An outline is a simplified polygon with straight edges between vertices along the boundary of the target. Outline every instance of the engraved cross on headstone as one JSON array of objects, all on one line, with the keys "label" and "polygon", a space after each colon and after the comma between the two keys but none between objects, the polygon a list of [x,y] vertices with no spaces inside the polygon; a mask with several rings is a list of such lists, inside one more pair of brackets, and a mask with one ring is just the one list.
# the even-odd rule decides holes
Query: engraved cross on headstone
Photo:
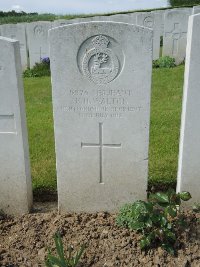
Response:
[{"label": "engraved cross on headstone", "polygon": [[165,33],[165,37],[171,37],[173,41],[172,54],[174,55],[178,53],[178,40],[182,37],[187,34],[187,32],[181,31],[180,28],[180,23],[174,23],[174,27],[171,32],[167,32]]},{"label": "engraved cross on headstone", "polygon": [[95,147],[99,148],[99,159],[100,177],[100,182],[102,185],[103,181],[103,149],[104,147],[117,148],[121,148],[121,144],[107,144],[103,142],[103,123],[99,123],[99,143],[82,143],[81,141],[81,148],[86,147]]}]

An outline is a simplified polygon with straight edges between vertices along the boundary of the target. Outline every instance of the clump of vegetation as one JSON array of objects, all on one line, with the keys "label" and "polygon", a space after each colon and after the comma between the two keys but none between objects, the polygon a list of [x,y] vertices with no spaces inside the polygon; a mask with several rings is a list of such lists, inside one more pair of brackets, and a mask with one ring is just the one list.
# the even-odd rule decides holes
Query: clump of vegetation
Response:
[{"label": "clump of vegetation", "polygon": [[164,57],[160,57],[159,59],[153,61],[153,68],[172,68],[176,66],[175,61],[175,59],[168,56],[162,56]]},{"label": "clump of vegetation", "polygon": [[197,213],[200,213],[200,203],[195,203],[192,208],[193,211]]},{"label": "clump of vegetation", "polygon": [[68,256],[66,257],[65,258],[63,245],[61,237],[59,233],[56,233],[54,237],[55,245],[56,245],[56,249],[58,256],[53,256],[49,248],[48,250],[48,254],[47,259],[45,263],[47,267],[75,267],[77,266],[84,251],[85,247],[83,246],[81,246],[80,250],[73,255],[73,249],[70,245],[68,248]]},{"label": "clump of vegetation", "polygon": [[147,202],[141,200],[137,201],[132,204],[127,204],[121,209],[116,221],[119,226],[127,227],[130,229],[135,230],[142,233],[142,237],[140,241],[140,245],[142,249],[147,249],[156,246],[160,246],[168,252],[174,255],[174,247],[177,237],[177,230],[181,227],[186,226],[183,215],[180,210],[181,200],[188,201],[191,197],[190,192],[183,192],[176,194],[174,190],[170,190],[166,193],[160,193],[150,194],[149,199]]},{"label": "clump of vegetation", "polygon": [[52,21],[56,19],[57,17],[56,15],[47,13],[48,14],[39,14],[35,12],[33,13],[27,13],[23,11],[19,12],[12,10],[13,11],[3,12],[5,11],[0,11],[0,24],[15,23],[26,22],[30,22],[42,20],[47,21]]},{"label": "clump of vegetation", "polygon": [[49,57],[46,57],[42,58],[40,63],[36,63],[34,67],[32,69],[28,69],[23,72],[23,77],[30,77],[28,78],[33,77],[38,77],[49,76],[51,75],[50,68],[50,61]]},{"label": "clump of vegetation", "polygon": [[168,0],[170,5],[173,7],[178,6],[190,6],[198,4],[200,4],[200,0]]}]

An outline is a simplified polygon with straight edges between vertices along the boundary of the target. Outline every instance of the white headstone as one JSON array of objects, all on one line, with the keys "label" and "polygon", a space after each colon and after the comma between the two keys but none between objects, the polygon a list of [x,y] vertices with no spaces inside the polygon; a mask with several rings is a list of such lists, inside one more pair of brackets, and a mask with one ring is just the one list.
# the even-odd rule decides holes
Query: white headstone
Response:
[{"label": "white headstone", "polygon": [[72,20],[62,19],[58,19],[60,20],[56,20],[52,22],[52,28],[58,27],[66,25],[71,24],[70,21]]},{"label": "white headstone", "polygon": [[32,190],[30,172],[28,142],[27,135],[25,111],[23,89],[23,85],[21,75],[20,50],[19,42],[11,39],[0,37],[0,152],[0,210],[2,210],[8,214],[20,214],[27,213],[30,209],[32,205]]},{"label": "white headstone", "polygon": [[1,26],[1,34],[2,36],[17,40],[20,42],[20,48],[21,60],[22,68],[25,69],[27,68],[28,64],[27,50],[26,33],[25,28],[25,24],[21,23],[17,23],[19,24],[5,24]]},{"label": "white headstone", "polygon": [[128,14],[114,14],[116,15],[107,16],[108,19],[105,21],[109,21],[122,22],[132,24],[136,24],[136,16],[135,16]]},{"label": "white headstone", "polygon": [[163,36],[164,32],[164,16],[165,10],[156,10],[151,12],[152,14],[156,14],[158,18],[157,19],[158,26],[160,29],[160,36]]},{"label": "white headstone", "polygon": [[135,23],[132,24],[136,24],[137,13],[138,14],[140,12],[134,12],[132,13],[127,13],[127,15],[131,16],[133,21],[135,21]]},{"label": "white headstone", "polygon": [[55,20],[53,23],[53,24],[52,28],[62,26],[71,24],[84,22],[99,21],[109,21],[122,22],[132,24],[136,24],[136,16],[132,16],[129,14],[114,14],[116,15],[104,16],[95,16],[93,17],[77,18],[69,20]]},{"label": "white headstone", "polygon": [[48,34],[48,30],[52,28],[52,24],[53,23],[49,22],[40,21],[38,22],[27,23],[26,32],[27,30],[27,37],[29,52],[30,63],[30,67],[32,67],[37,63],[41,62],[41,59],[49,56]]},{"label": "white headstone", "polygon": [[200,55],[199,51],[200,45],[200,14],[189,17],[189,21],[186,60],[185,72],[184,91],[182,114],[182,118],[181,133],[180,142],[179,159],[178,176],[177,191],[189,191],[192,196],[191,202],[200,202],[200,122],[199,118],[200,102]]},{"label": "white headstone", "polygon": [[200,6],[194,6],[193,9],[192,14],[196,14],[200,13]]},{"label": "white headstone", "polygon": [[193,8],[189,7],[188,8],[186,7],[184,8],[174,8],[173,10],[177,11],[175,10],[179,11],[183,11],[189,14],[190,15],[192,15],[192,12]]},{"label": "white headstone", "polygon": [[188,19],[190,14],[190,10],[176,10],[178,9],[170,11],[166,11],[164,17],[164,26],[163,47],[163,56],[169,56],[175,58],[176,62],[176,64],[179,64],[183,62],[185,58],[186,52],[187,35],[188,23]]},{"label": "white headstone", "polygon": [[148,161],[150,102],[152,62],[152,30],[141,27],[124,23],[108,22],[91,22],[87,23],[74,24],[50,30],[50,49],[53,95],[54,122],[56,146],[59,211],[85,211],[90,212],[104,210],[113,211],[124,203],[146,198]]},{"label": "white headstone", "polygon": [[159,58],[160,50],[160,24],[159,17],[161,17],[157,14],[152,14],[151,12],[147,12],[145,13],[139,13],[137,16],[137,25],[143,26],[149,28],[153,30],[153,59],[155,60]]}]

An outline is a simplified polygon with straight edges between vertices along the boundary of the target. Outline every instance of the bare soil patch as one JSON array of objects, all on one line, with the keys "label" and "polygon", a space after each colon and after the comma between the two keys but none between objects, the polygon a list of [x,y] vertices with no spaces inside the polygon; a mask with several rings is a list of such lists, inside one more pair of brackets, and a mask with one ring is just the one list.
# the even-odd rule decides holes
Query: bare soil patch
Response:
[{"label": "bare soil patch", "polygon": [[154,266],[161,267],[165,266],[196,267],[200,266],[200,247],[199,241],[200,233],[199,220],[200,216],[192,212],[185,212],[185,219],[188,223],[188,229],[178,234],[176,248],[176,255],[172,256],[160,248],[156,248],[152,249],[147,252],[141,251],[139,244],[140,236],[135,232],[120,228],[115,224],[116,214],[102,213],[88,214],[84,213],[80,214],[69,213],[64,215],[59,215],[56,211],[56,203],[50,203],[46,204],[37,204],[34,213],[18,217],[8,217],[0,216],[0,266],[14,267],[29,266],[31,267],[44,266],[44,259],[47,254],[47,246],[51,248],[55,248],[53,239],[53,235],[59,230],[63,238],[63,242],[66,249],[71,244],[75,249],[79,249],[81,244],[87,244],[85,252],[82,257],[80,267],[105,267],[124,266],[135,267],[144,266],[150,267]]}]

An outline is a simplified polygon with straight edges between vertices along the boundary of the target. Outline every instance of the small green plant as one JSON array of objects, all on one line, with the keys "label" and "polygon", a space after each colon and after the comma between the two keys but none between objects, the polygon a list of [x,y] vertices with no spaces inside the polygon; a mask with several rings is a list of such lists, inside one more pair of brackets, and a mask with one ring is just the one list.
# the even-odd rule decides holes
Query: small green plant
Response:
[{"label": "small green plant", "polygon": [[172,254],[174,254],[174,246],[176,239],[176,231],[178,227],[185,226],[183,217],[180,211],[181,200],[188,201],[191,197],[190,192],[183,192],[176,194],[174,190],[170,190],[166,193],[160,193],[150,194],[149,199],[147,202],[141,200],[137,201],[132,204],[127,204],[121,209],[116,221],[119,226],[127,227],[130,229],[135,230],[139,232],[143,235],[140,241],[140,245],[142,249],[146,249],[155,246],[160,246],[167,251]]},{"label": "small green plant", "polygon": [[153,68],[172,68],[176,66],[175,61],[175,59],[168,56],[163,56],[165,57],[161,57],[158,59],[153,61]]},{"label": "small green plant", "polygon": [[197,213],[200,213],[200,203],[194,203],[193,207],[192,205],[192,210]]},{"label": "small green plant", "polygon": [[66,257],[65,258],[64,251],[62,240],[60,234],[56,233],[54,237],[55,245],[56,245],[56,249],[58,256],[53,256],[49,248],[48,250],[48,254],[47,259],[45,262],[46,266],[49,267],[75,267],[77,266],[84,251],[85,247],[86,246],[81,246],[80,250],[78,252],[77,251],[75,255],[76,256],[72,255],[73,249],[70,245],[68,248],[68,256]]},{"label": "small green plant", "polygon": [[36,63],[34,67],[32,69],[28,69],[23,72],[23,77],[29,78],[32,77],[38,77],[49,76],[51,75],[50,68],[50,59],[47,57],[43,58],[42,58],[40,63]]}]

